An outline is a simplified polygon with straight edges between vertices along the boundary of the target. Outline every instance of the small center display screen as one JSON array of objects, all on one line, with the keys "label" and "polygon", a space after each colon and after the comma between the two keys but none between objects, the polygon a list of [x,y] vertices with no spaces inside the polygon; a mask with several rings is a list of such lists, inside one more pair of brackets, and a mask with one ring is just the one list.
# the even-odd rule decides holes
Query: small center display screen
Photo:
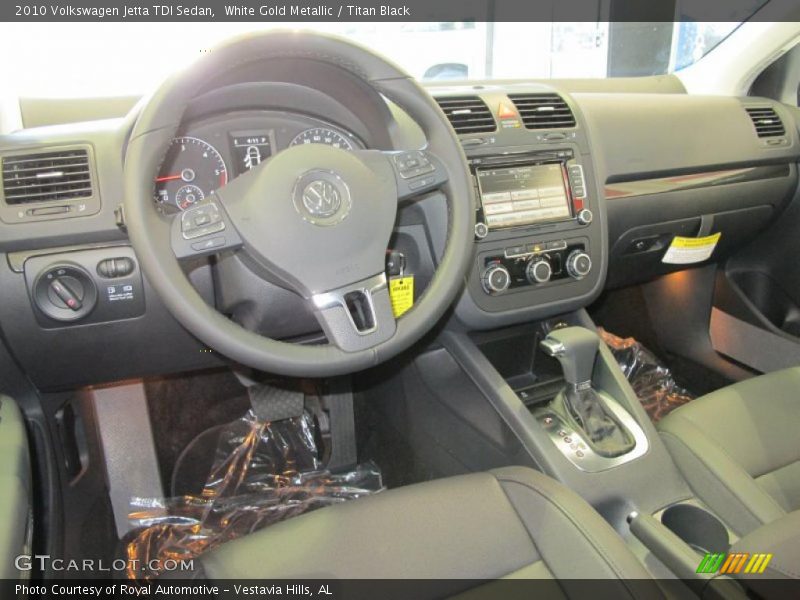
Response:
[{"label": "small center display screen", "polygon": [[263,132],[231,132],[230,135],[232,148],[235,162],[233,166],[236,175],[240,175],[255,168],[263,161],[270,157],[272,153],[272,135],[270,131]]},{"label": "small center display screen", "polygon": [[490,229],[521,226],[550,221],[565,220],[571,217],[570,204],[561,163],[537,165],[525,165],[510,167],[478,169],[476,173],[485,220]]}]

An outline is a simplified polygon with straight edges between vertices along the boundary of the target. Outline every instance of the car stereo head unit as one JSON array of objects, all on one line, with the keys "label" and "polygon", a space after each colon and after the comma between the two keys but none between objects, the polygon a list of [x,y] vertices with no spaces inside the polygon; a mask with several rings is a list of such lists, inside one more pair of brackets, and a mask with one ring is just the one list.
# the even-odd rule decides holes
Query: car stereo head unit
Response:
[{"label": "car stereo head unit", "polygon": [[548,222],[568,220],[572,218],[572,204],[562,161],[539,164],[533,163],[479,167],[475,169],[479,195],[485,222],[491,230],[509,227],[517,227]]}]

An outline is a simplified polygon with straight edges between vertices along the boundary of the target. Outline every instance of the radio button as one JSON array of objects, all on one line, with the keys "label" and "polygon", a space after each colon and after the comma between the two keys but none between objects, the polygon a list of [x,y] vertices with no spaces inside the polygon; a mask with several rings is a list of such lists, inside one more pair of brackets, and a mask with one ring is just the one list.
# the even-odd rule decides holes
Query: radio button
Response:
[{"label": "radio button", "polygon": [[489,232],[489,228],[485,223],[481,222],[477,222],[475,226],[475,237],[479,239],[483,239],[487,236]]},{"label": "radio button", "polygon": [[586,225],[590,224],[593,220],[593,213],[588,209],[583,209],[578,213],[577,218],[578,223],[582,225]]},{"label": "radio button", "polygon": [[485,204],[483,208],[486,215],[491,215],[495,214],[512,212],[514,208],[513,204],[505,202],[498,202],[500,203]]},{"label": "radio button", "polygon": [[513,210],[517,211],[521,211],[535,209],[540,209],[540,201],[537,199],[528,200],[518,201],[513,202]]},{"label": "radio button", "polygon": [[511,199],[515,201],[534,200],[539,198],[538,190],[534,189],[528,189],[526,190],[517,190],[511,192]]}]

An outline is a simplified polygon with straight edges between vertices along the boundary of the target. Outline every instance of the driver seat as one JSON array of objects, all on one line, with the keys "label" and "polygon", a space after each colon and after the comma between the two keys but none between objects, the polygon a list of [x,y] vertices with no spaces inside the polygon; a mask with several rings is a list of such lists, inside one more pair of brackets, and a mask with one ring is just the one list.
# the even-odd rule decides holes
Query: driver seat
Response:
[{"label": "driver seat", "polygon": [[[223,545],[195,559],[191,577],[214,579],[276,579],[289,580],[315,578],[345,580],[368,579],[449,579],[436,587],[436,596],[460,593],[490,580],[502,578],[560,579],[553,589],[568,597],[585,591],[585,584],[570,592],[575,579],[613,579],[614,597],[661,597],[654,581],[610,525],[584,500],[554,480],[528,468],[512,467],[416,484],[326,508],[287,520]],[[173,572],[172,577],[187,578],[187,573]]]}]

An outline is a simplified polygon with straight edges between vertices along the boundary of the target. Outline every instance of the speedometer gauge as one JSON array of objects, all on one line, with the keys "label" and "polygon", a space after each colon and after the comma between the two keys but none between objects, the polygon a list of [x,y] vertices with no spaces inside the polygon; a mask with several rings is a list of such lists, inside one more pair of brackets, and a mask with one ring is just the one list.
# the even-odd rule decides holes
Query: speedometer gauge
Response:
[{"label": "speedometer gauge", "polygon": [[185,210],[226,184],[228,180],[227,168],[219,152],[206,141],[193,137],[178,137],[173,140],[167,152],[159,174],[155,181],[155,195],[158,202]]},{"label": "speedometer gauge", "polygon": [[294,146],[304,144],[325,144],[337,148],[347,150],[353,150],[355,147],[353,141],[346,136],[332,129],[323,127],[317,127],[304,130],[292,140],[290,146]]}]

